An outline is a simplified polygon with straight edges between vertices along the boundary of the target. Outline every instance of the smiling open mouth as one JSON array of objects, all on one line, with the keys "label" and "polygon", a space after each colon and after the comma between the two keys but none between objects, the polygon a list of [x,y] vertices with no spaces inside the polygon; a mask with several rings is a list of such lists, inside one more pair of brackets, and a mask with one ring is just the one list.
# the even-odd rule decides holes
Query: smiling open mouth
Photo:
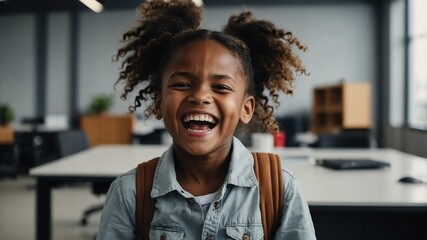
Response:
[{"label": "smiling open mouth", "polygon": [[207,132],[214,128],[217,124],[218,120],[212,116],[208,114],[188,114],[184,116],[183,120],[183,124],[186,129],[193,132]]}]

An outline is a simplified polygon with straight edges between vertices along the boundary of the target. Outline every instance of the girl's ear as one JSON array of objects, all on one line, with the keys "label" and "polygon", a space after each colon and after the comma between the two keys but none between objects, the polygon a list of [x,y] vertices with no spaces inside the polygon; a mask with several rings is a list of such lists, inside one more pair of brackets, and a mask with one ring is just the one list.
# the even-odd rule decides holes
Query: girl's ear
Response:
[{"label": "girl's ear", "polygon": [[154,107],[153,112],[157,120],[158,118],[158,120],[162,119],[163,115],[162,117],[161,104],[161,93],[159,92],[155,92]]},{"label": "girl's ear", "polygon": [[245,97],[244,104],[243,104],[240,116],[240,121],[245,124],[248,124],[250,121],[253,115],[255,108],[255,100],[253,96],[250,95]]}]

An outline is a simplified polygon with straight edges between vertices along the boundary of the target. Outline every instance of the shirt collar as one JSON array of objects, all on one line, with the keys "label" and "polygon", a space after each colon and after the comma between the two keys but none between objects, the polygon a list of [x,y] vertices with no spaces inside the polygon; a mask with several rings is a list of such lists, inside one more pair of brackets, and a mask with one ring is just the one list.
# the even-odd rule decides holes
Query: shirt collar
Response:
[{"label": "shirt collar", "polygon": [[238,186],[246,187],[250,187],[254,186],[258,184],[255,174],[254,169],[254,162],[253,157],[251,153],[238,139],[234,137],[233,142],[232,152],[230,164],[227,176],[225,180],[227,184],[232,184]]},{"label": "shirt collar", "polygon": [[160,158],[155,171],[153,182],[153,187],[151,193],[151,197],[155,198],[166,194],[174,190],[179,191],[183,190],[176,179],[175,165],[174,160],[174,149],[172,144],[168,149]]},{"label": "shirt collar", "polygon": [[[253,168],[254,164],[253,156],[241,142],[237,138],[233,137],[233,144],[230,164],[225,183],[243,187],[251,187],[258,184]],[[153,183],[153,187],[151,193],[151,197],[155,198],[166,194],[172,191],[178,191],[185,196],[187,192],[183,190],[177,181],[174,163],[174,149],[172,145],[161,157],[156,168]],[[185,197],[191,197],[190,195]]]}]

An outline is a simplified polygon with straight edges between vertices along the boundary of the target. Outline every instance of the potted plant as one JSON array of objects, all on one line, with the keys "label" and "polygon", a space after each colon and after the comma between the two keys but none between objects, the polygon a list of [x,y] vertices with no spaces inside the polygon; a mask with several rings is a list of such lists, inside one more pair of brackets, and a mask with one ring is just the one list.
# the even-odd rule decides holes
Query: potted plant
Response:
[{"label": "potted plant", "polygon": [[0,104],[0,126],[5,126],[7,125],[14,120],[15,117],[13,109],[6,103],[4,104]]},{"label": "potted plant", "polygon": [[94,96],[90,105],[89,106],[89,112],[93,114],[102,114],[108,112],[112,106],[114,102],[112,94],[100,94],[95,96]]}]

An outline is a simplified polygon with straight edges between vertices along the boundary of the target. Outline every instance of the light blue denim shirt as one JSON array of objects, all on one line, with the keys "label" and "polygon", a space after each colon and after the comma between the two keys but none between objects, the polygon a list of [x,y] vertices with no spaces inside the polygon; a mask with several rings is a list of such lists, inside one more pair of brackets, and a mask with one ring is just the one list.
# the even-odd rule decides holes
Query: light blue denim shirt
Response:
[{"label": "light blue denim shirt", "polygon": [[[216,198],[205,217],[201,207],[192,194],[184,190],[176,180],[174,161],[173,147],[169,148],[161,157],[156,169],[151,196],[156,199],[155,210],[149,233],[150,239],[158,239],[162,236],[168,239],[243,239],[243,234],[248,234],[252,240],[263,239],[263,231],[259,203],[258,183],[253,168],[253,158],[251,154],[236,137],[233,141],[233,149],[229,169],[225,181]],[[97,240],[117,240],[138,239],[135,235],[135,179],[136,171],[134,169],[121,175],[111,184],[103,210]],[[298,239],[307,240],[316,239],[313,225],[308,206],[301,193],[295,176],[283,169],[284,189],[284,206],[281,224],[274,239],[294,240]]]}]

